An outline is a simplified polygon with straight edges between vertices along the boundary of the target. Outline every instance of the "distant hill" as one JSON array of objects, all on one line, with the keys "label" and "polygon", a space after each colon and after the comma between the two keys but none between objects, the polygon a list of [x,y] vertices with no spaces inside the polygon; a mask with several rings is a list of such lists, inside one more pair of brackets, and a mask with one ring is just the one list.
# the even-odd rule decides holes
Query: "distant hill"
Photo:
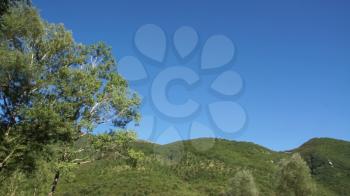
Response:
[{"label": "distant hill", "polygon": [[350,142],[328,138],[316,138],[307,142],[294,151],[300,153],[309,166],[312,174],[314,178],[319,184],[328,189],[339,195],[350,195]]},{"label": "distant hill", "polygon": [[134,147],[144,152],[147,158],[139,165],[137,169],[131,168],[115,160],[108,158],[96,161],[90,164],[83,165],[75,172],[76,177],[71,180],[63,178],[58,187],[57,195],[224,195],[228,188],[228,183],[237,171],[243,168],[251,170],[254,176],[261,195],[273,195],[276,178],[275,174],[277,163],[283,158],[290,156],[295,152],[300,153],[310,167],[313,177],[317,183],[319,195],[350,195],[350,142],[324,138],[310,140],[298,148],[288,152],[276,152],[252,143],[231,141],[220,139],[203,138],[164,145],[159,145],[141,141],[135,143]]}]

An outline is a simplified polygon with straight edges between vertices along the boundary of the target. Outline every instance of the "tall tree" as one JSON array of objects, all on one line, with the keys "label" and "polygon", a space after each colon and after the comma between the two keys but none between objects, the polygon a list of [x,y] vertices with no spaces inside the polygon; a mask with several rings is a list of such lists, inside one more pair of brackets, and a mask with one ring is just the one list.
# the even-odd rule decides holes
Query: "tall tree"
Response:
[{"label": "tall tree", "polygon": [[286,196],[309,196],[315,194],[315,185],[311,177],[310,171],[306,163],[299,154],[293,154],[290,158],[282,160],[277,177],[278,179],[277,195]]},{"label": "tall tree", "polygon": [[[78,44],[73,40],[72,33],[68,31],[60,24],[51,24],[42,20],[34,8],[20,4],[10,7],[1,18],[0,34],[0,171],[3,176],[8,175],[15,171],[32,171],[36,166],[36,160],[43,156],[48,160],[58,156],[62,161],[69,160],[71,145],[83,135],[90,132],[98,125],[102,123],[111,122],[114,126],[123,128],[131,121],[139,119],[138,107],[140,102],[137,95],[129,91],[128,84],[118,73],[116,67],[116,62],[112,56],[111,49],[102,43],[91,45]],[[57,170],[55,181],[61,175]]]}]

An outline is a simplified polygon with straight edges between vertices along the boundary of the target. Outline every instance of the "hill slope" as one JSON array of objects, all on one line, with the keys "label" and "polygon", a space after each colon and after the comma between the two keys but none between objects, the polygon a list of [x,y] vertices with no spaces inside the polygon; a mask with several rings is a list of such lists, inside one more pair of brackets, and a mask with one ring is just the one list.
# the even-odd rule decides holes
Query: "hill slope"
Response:
[{"label": "hill slope", "polygon": [[[275,184],[275,177],[276,166],[279,160],[290,155],[292,153],[275,152],[255,144],[246,142],[237,142],[219,139],[210,139],[206,138],[173,143],[165,145],[160,145],[143,142],[136,143],[134,147],[143,151],[147,156],[146,160],[141,163],[136,170],[116,161],[109,159],[100,160],[90,164],[84,165],[76,171],[76,177],[72,180],[63,179],[59,185],[57,195],[222,195],[228,190],[228,182],[239,169],[246,168],[252,171],[261,195],[272,195]],[[321,195],[350,195],[350,190],[347,186],[350,182],[350,142],[328,139],[313,139],[293,151],[300,153],[309,165]]]},{"label": "hill slope", "polygon": [[309,166],[312,174],[315,180],[321,185],[329,190],[333,191],[339,195],[350,195],[350,187],[349,189],[350,181],[350,143],[346,141],[338,140],[327,138],[317,138],[309,141],[294,151],[300,153]]}]

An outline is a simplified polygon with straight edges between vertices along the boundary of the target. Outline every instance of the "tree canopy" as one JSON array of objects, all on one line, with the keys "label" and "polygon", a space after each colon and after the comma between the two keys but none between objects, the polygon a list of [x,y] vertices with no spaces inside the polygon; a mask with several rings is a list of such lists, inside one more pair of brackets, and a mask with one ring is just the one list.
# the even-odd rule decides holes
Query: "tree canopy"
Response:
[{"label": "tree canopy", "polygon": [[1,16],[0,31],[0,171],[4,174],[17,170],[31,171],[36,165],[37,157],[45,157],[49,159],[55,154],[53,146],[62,146],[59,151],[71,145],[83,135],[87,133],[91,133],[96,126],[102,123],[110,122],[116,127],[124,128],[130,121],[139,120],[138,106],[140,101],[137,95],[129,90],[127,82],[117,73],[116,62],[109,47],[102,43],[86,45],[75,42],[70,31],[66,30],[62,24],[52,24],[42,20],[35,9],[24,4],[17,4],[11,7]]}]

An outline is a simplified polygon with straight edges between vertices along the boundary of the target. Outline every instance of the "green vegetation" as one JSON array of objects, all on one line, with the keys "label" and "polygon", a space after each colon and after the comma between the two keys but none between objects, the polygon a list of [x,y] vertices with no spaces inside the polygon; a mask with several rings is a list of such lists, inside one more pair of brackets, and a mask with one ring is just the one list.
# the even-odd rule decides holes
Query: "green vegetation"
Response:
[{"label": "green vegetation", "polygon": [[[297,189],[306,190],[315,183],[315,195],[350,195],[350,190],[347,186],[349,181],[349,164],[345,164],[345,168],[340,164],[350,160],[347,151],[350,147],[350,142],[328,139],[315,139],[290,152],[275,152],[252,143],[215,139],[215,145],[206,152],[199,151],[192,145],[199,143],[204,145],[213,139],[197,139],[191,141],[177,142],[166,145],[159,145],[140,141],[134,144],[134,149],[144,151],[145,157],[137,167],[133,169],[125,164],[107,159],[101,160],[85,165],[77,170],[76,177],[72,182],[65,180],[59,187],[58,195],[111,195],[111,192],[115,195],[228,195],[234,186],[232,183],[235,178],[246,178],[243,176],[253,176],[258,195],[278,195],[278,186],[281,181],[281,170],[300,176],[302,183],[293,188],[292,184],[287,185],[290,190],[297,191]],[[312,179],[309,178],[305,164],[296,153],[300,152],[303,159],[308,159],[301,151],[307,150],[311,153],[317,152],[320,143],[327,148],[327,153],[332,154],[334,166],[329,165],[328,160],[324,167],[328,169],[327,173],[320,172],[315,175],[311,175]],[[341,182],[338,178],[340,172],[345,176]],[[333,181],[338,182],[337,186],[333,188]],[[303,170],[293,170],[294,166]],[[302,195],[295,191],[296,195]],[[291,171],[286,169],[292,167]],[[337,187],[344,187],[342,190]]]},{"label": "green vegetation", "polygon": [[[289,194],[283,195],[313,195],[309,190],[316,191],[314,195],[350,195],[347,186],[348,179],[344,177],[344,181],[339,181],[337,176],[340,171],[345,175],[347,175],[349,165],[345,168],[340,167],[338,161],[334,161],[334,167],[328,164],[323,167],[330,167],[326,174],[321,172],[315,175],[308,176],[306,164],[296,153],[308,149],[310,153],[317,151],[319,142],[327,146],[328,151],[334,157],[339,157],[342,162],[349,161],[350,157],[337,149],[342,148],[349,148],[350,142],[327,139],[314,139],[297,149],[290,152],[275,152],[255,144],[244,142],[237,142],[219,139],[215,139],[215,145],[206,152],[196,150],[193,144],[200,143],[204,145],[213,139],[198,139],[190,141],[178,142],[166,145],[159,145],[142,141],[138,141],[131,144],[131,149],[143,152],[143,156],[138,160],[136,165],[131,165],[128,158],[115,158],[113,151],[106,153],[103,158],[96,156],[95,161],[80,166],[68,175],[64,175],[58,185],[56,195],[229,195],[246,190],[258,190],[250,194],[269,195],[280,195],[282,183],[284,190],[290,190]],[[32,180],[22,176],[25,193],[32,193],[35,191],[31,188]],[[42,186],[50,187],[51,180],[43,181]],[[38,186],[36,192],[46,194],[45,189]],[[338,181],[337,186],[333,188],[333,181]],[[303,160],[307,160],[307,156],[302,155]],[[243,185],[239,186],[240,182],[248,182]],[[37,175],[37,179],[44,178]],[[20,187],[16,192],[21,192]],[[296,177],[299,181],[293,181]],[[302,193],[298,190],[307,191]],[[336,187],[343,187],[342,189]]]},{"label": "green vegetation", "polygon": [[349,195],[350,193],[349,189],[350,179],[350,146],[349,142],[345,141],[327,138],[323,138],[319,139],[313,139],[303,145],[294,151],[301,154],[301,155],[307,163],[311,171],[312,177],[324,188],[326,193],[329,191],[337,193],[339,195]]},{"label": "green vegetation", "polygon": [[[116,63],[111,53],[111,49],[102,43],[87,45],[76,43],[72,37],[72,33],[66,30],[63,25],[48,23],[42,20],[35,9],[22,1],[6,1],[1,3],[0,34],[0,180],[1,186],[11,187],[10,178],[23,179],[23,175],[33,175],[37,169],[41,170],[40,166],[48,167],[53,171],[51,194],[55,192],[56,186],[62,174],[67,174],[77,166],[93,160],[93,157],[81,157],[81,154],[88,155],[86,150],[103,151],[110,142],[120,147],[119,154],[132,156],[131,160],[142,155],[127,148],[128,140],[136,140],[129,134],[117,134],[115,138],[113,133],[87,139],[93,147],[76,149],[76,141],[92,131],[96,126],[110,120],[116,128],[123,128],[131,121],[139,119],[138,106],[140,102],[137,95],[129,91],[128,84],[116,71]],[[14,183],[14,194],[19,185]]]},{"label": "green vegetation", "polygon": [[[42,20],[35,9],[23,3],[28,1],[5,0],[0,2],[0,168],[0,195],[163,195],[296,195],[350,195],[350,142],[328,139],[313,139],[291,152],[276,152],[252,143],[209,138],[177,142],[165,145],[159,145],[143,141],[138,141],[134,132],[124,129],[128,122],[139,120],[138,107],[140,102],[136,94],[130,92],[127,82],[116,72],[116,64],[109,47],[101,43],[87,46],[75,42],[71,33],[65,29],[63,25],[51,24]],[[107,121],[114,123],[115,130],[97,135],[91,133],[96,126]]]},{"label": "green vegetation", "polygon": [[301,196],[315,195],[315,186],[310,174],[308,166],[299,154],[293,154],[290,158],[282,160],[280,164],[281,165],[277,175],[278,180],[277,195],[294,196],[296,195]]},{"label": "green vegetation", "polygon": [[242,171],[238,171],[230,183],[231,185],[230,189],[228,192],[229,195],[236,196],[255,196],[259,195],[258,192],[253,175],[251,173],[249,170],[240,170]]}]

